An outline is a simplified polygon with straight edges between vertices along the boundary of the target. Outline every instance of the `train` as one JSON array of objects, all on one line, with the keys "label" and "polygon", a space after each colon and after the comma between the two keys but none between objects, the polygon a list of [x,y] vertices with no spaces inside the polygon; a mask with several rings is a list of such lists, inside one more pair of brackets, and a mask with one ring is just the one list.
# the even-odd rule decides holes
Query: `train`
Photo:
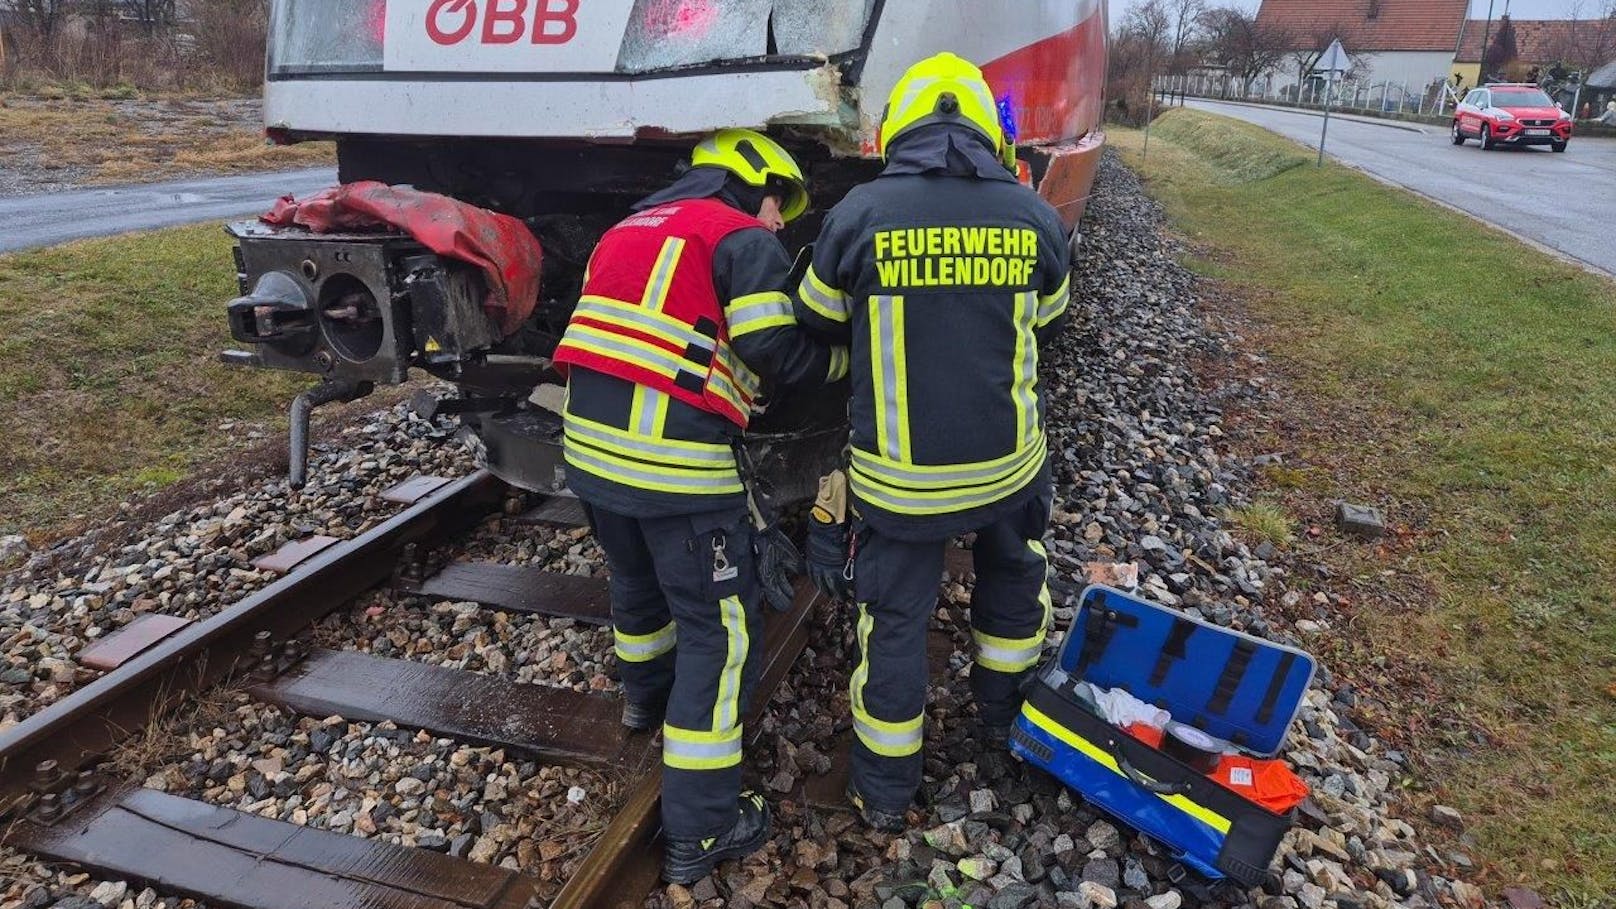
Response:
[{"label": "train", "polygon": [[[490,472],[520,489],[551,493],[565,489],[556,388],[561,381],[548,362],[577,300],[587,259],[600,235],[643,197],[669,183],[700,137],[722,127],[763,130],[794,152],[808,175],[814,208],[780,235],[793,253],[812,241],[823,215],[852,187],[880,173],[876,136],[886,96],[909,64],[944,49],[975,61],[1014,116],[1022,175],[1059,211],[1075,245],[1105,139],[1101,124],[1107,50],[1106,0],[272,0],[263,104],[267,137],[277,143],[335,140],[340,182],[374,181],[436,193],[521,220],[543,247],[542,281],[520,325],[503,324],[483,306],[486,279],[474,266],[427,250],[407,235],[382,232],[319,232],[252,221],[231,225],[240,296],[226,305],[232,336],[240,346],[221,355],[227,364],[310,373],[319,383],[292,402],[291,463],[294,486],[306,475],[309,413],[324,402],[354,399],[422,372],[454,384],[457,395],[421,406],[456,414]],[[775,396],[754,420],[740,451],[761,499],[776,506],[813,496],[814,481],[841,455],[846,409],[833,395]]]}]

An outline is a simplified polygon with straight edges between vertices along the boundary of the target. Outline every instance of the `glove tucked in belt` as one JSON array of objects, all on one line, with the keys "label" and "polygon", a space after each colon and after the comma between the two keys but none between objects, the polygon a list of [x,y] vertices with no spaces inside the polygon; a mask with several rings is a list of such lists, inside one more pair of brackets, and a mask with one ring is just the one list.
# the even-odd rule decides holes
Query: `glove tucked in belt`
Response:
[{"label": "glove tucked in belt", "polygon": [[849,569],[849,524],[847,520],[847,479],[841,470],[820,479],[819,494],[810,513],[807,541],[807,565],[809,578],[824,595],[834,600],[847,600],[852,598],[851,573]]}]

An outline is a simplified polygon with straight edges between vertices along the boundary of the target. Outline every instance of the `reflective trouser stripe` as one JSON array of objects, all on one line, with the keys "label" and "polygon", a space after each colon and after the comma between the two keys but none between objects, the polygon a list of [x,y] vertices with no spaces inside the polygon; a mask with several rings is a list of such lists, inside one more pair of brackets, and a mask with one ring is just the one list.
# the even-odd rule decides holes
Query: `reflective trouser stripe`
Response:
[{"label": "reflective trouser stripe", "polygon": [[824,282],[811,266],[798,286],[798,296],[810,311],[832,322],[843,323],[849,321],[851,315],[847,295]]},{"label": "reflective trouser stripe", "polygon": [[908,414],[905,340],[904,335],[904,298],[900,296],[878,296],[870,297],[869,331],[873,391],[875,395],[874,408],[876,444],[880,454],[889,459],[906,463],[912,461],[907,418]]},{"label": "reflective trouser stripe", "polygon": [[846,377],[850,370],[850,354],[848,348],[839,346],[829,348],[829,365],[826,382],[836,382]]},{"label": "reflective trouser stripe", "polygon": [[648,309],[659,311],[665,303],[672,283],[672,279],[685,246],[685,240],[677,237],[668,237],[665,241],[653,268],[641,302]]},{"label": "reflective trouser stripe", "polygon": [[726,659],[718,681],[718,691],[713,713],[713,732],[718,732],[740,724],[740,707],[739,700],[743,670],[747,660],[750,643],[744,606],[738,596],[723,598],[719,605],[721,621],[726,633]]},{"label": "reflective trouser stripe", "polygon": [[1061,315],[1068,307],[1070,298],[1070,278],[1069,274],[1058,290],[1052,294],[1039,297],[1037,324],[1040,328],[1045,326]]},{"label": "reflective trouser stripe", "polygon": [[1052,598],[1048,583],[1048,568],[1047,549],[1041,540],[1027,540],[1027,546],[1038,559],[1042,567],[1042,579],[1039,590],[1040,621],[1037,633],[1025,638],[1006,638],[990,635],[974,629],[972,633],[976,646],[975,662],[985,669],[1006,673],[1019,673],[1037,664],[1052,621]]},{"label": "reflective trouser stripe", "polygon": [[720,732],[683,729],[665,722],[664,727],[663,761],[666,767],[685,770],[716,770],[734,766],[740,763],[742,755],[742,727],[738,725]]},{"label": "reflective trouser stripe", "polygon": [[[1090,759],[1120,776],[1125,775],[1114,757],[1107,751],[1067,729],[1029,703],[1022,706],[1023,716],[1039,729],[1080,752]],[[1181,795],[1165,795],[1157,793],[1157,797],[1222,834],[1227,834],[1233,827],[1229,819]]]},{"label": "reflective trouser stripe", "polygon": [[1025,446],[1034,434],[1041,433],[1038,418],[1038,402],[1036,389],[1038,360],[1038,348],[1034,332],[1038,303],[1037,294],[1032,292],[1017,295],[1016,344],[1013,367],[1012,401],[1016,409],[1017,427],[1016,444]]},{"label": "reflective trouser stripe", "polygon": [[869,615],[866,604],[860,603],[857,632],[860,660],[852,676],[850,686],[850,698],[854,719],[854,728],[859,741],[872,752],[880,756],[898,758],[919,753],[923,743],[924,713],[905,721],[892,722],[880,720],[869,713],[864,704],[864,688],[868,680],[870,662],[869,655],[869,639],[874,627],[873,617]]},{"label": "reflective trouser stripe", "polygon": [[789,298],[784,292],[774,291],[744,296],[731,301],[726,311],[729,336],[733,339],[755,332],[777,327],[790,327],[796,324]]},{"label": "reflective trouser stripe", "polygon": [[676,625],[670,621],[667,625],[648,634],[638,635],[629,634],[614,626],[613,631],[616,655],[622,661],[635,663],[653,660],[673,650],[676,645]]}]

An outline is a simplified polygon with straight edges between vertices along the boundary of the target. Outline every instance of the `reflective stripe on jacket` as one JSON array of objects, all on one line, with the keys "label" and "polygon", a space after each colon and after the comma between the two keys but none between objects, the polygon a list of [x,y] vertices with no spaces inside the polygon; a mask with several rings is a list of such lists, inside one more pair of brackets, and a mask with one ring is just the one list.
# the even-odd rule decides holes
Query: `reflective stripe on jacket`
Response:
[{"label": "reflective stripe on jacket", "polygon": [[558,368],[581,366],[635,383],[725,418],[742,429],[748,424],[752,400],[760,391],[760,380],[732,350],[724,309],[713,283],[714,249],[730,234],[759,227],[758,221],[714,199],[684,200],[637,213],[606,232],[592,257],[581,299],[553,359]]}]

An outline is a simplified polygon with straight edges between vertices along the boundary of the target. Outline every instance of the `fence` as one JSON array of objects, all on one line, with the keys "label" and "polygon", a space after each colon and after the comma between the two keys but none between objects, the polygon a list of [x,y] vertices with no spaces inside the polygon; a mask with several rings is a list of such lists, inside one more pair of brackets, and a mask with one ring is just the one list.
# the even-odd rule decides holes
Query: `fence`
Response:
[{"label": "fence", "polygon": [[[1193,72],[1160,76],[1153,80],[1152,90],[1159,97],[1191,97],[1322,106],[1328,89],[1326,80],[1315,78],[1285,82],[1271,74],[1247,83],[1228,74]],[[1329,98],[1331,106],[1337,109],[1388,114],[1443,115],[1454,101],[1452,93],[1441,79],[1422,86],[1401,82],[1344,79],[1336,82]]]}]

